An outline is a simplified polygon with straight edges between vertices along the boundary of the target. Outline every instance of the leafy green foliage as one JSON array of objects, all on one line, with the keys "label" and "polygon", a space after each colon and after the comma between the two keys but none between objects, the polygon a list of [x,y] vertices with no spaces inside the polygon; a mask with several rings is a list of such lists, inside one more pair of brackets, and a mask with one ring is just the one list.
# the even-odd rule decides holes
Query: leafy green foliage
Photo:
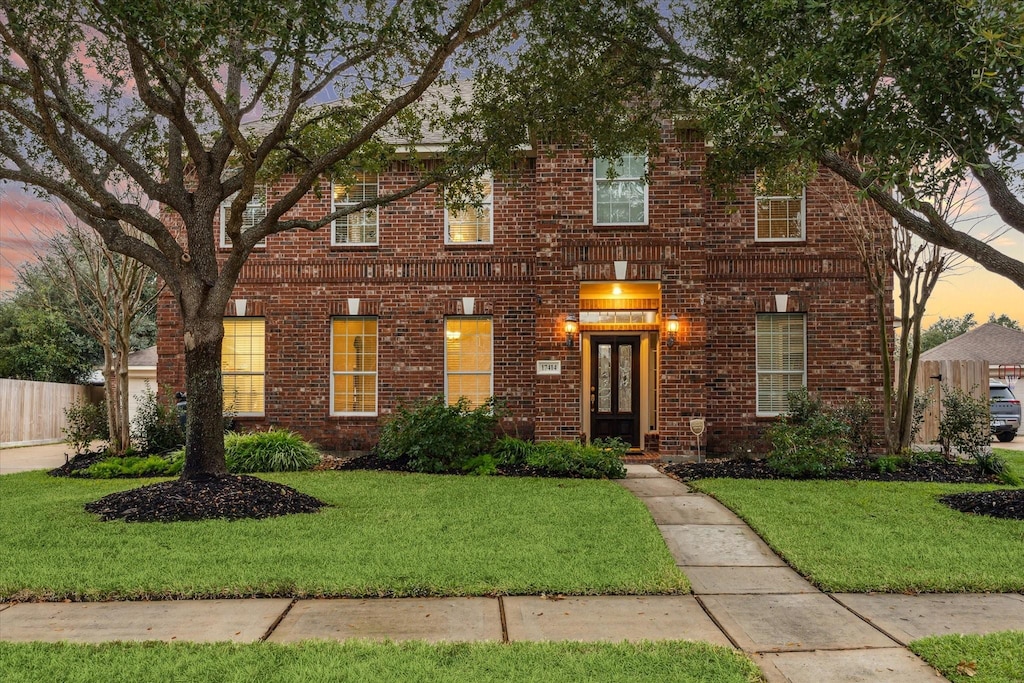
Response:
[{"label": "leafy green foliage", "polygon": [[64,430],[66,443],[78,454],[85,452],[92,441],[97,440],[106,440],[109,435],[106,401],[95,403],[83,400],[78,400],[66,408],[64,412],[67,424]]},{"label": "leafy green foliage", "polygon": [[100,479],[143,477],[174,476],[180,473],[183,463],[181,458],[170,458],[153,455],[154,456],[132,456],[107,458],[94,464],[82,471],[82,476]]},{"label": "leafy green foliage", "polygon": [[875,471],[882,474],[896,472],[907,459],[897,455],[891,456],[882,456],[875,458],[870,461],[870,467]]},{"label": "leafy green foliage", "polygon": [[137,410],[132,425],[132,437],[138,450],[148,454],[158,454],[177,449],[185,443],[185,437],[173,393],[169,387],[164,387],[159,397],[147,384],[137,403]]},{"label": "leafy green foliage", "polygon": [[977,324],[972,313],[968,313],[959,318],[955,317],[947,318],[940,316],[938,320],[921,333],[921,350],[925,352],[965,333]]},{"label": "leafy green foliage", "polygon": [[938,441],[947,459],[957,456],[968,457],[976,461],[990,450],[990,416],[987,402],[979,399],[958,388],[944,388],[942,400],[942,414],[940,418]]},{"label": "leafy green foliage", "polygon": [[470,461],[489,452],[496,439],[496,428],[505,410],[492,399],[477,408],[471,408],[465,396],[450,406],[441,394],[418,402],[411,407],[401,405],[384,425],[376,449],[377,454],[384,460],[406,459],[414,471],[437,473],[465,471]]},{"label": "leafy green foliage", "polygon": [[808,478],[824,475],[850,464],[849,427],[839,412],[826,406],[817,398],[804,390],[787,394],[790,406],[790,412],[771,425],[765,434],[772,447],[766,462],[776,472],[792,478]]},{"label": "leafy green foliage", "polygon": [[987,323],[995,323],[1010,329],[1021,331],[1021,327],[1020,323],[1008,315],[1004,313],[996,317],[994,313],[990,313]]},{"label": "leafy green foliage", "polygon": [[526,458],[526,464],[547,476],[589,478],[625,478],[626,471],[621,459],[629,448],[628,444],[618,439],[595,439],[590,444],[584,445],[574,441],[553,440],[540,442],[534,445],[534,451]]},{"label": "leafy green foliage", "polygon": [[235,473],[300,471],[312,469],[320,460],[320,454],[317,448],[295,433],[285,429],[272,429],[264,432],[240,433],[228,433],[225,437],[225,454],[228,471]]},{"label": "leafy green foliage", "polygon": [[0,377],[46,382],[79,383],[88,378],[94,364],[102,360],[102,351],[97,355],[97,348],[83,335],[74,333],[68,319],[58,311],[30,307],[26,297],[17,295],[0,303]]}]

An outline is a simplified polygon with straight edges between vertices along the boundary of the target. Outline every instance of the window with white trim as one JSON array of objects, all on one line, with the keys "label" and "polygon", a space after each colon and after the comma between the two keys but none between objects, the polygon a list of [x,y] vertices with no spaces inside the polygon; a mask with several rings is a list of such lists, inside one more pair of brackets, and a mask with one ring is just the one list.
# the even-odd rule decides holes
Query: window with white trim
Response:
[{"label": "window with white trim", "polygon": [[805,190],[802,186],[798,187],[788,186],[770,182],[763,176],[755,173],[755,240],[760,241],[799,241],[805,239]]},{"label": "window with white trim", "polygon": [[339,317],[332,320],[331,371],[331,415],[377,415],[378,343],[378,320],[374,317]]},{"label": "window with white trim", "polygon": [[493,244],[493,182],[490,174],[484,174],[476,181],[476,192],[479,205],[468,204],[462,208],[457,210],[445,204],[445,244]]},{"label": "window with white trim", "polygon": [[492,319],[488,317],[457,316],[445,318],[445,393],[448,404],[454,404],[464,395],[473,409],[482,405],[493,395],[493,346]]},{"label": "window with white trim", "polygon": [[[243,233],[259,224],[267,216],[267,189],[266,185],[261,184],[254,187],[253,194],[243,210],[241,229]],[[222,203],[220,210],[220,247],[226,248],[231,246],[231,241],[226,232],[226,227],[232,203],[236,195],[233,195]],[[266,242],[262,240],[254,246],[258,247],[265,247]]]},{"label": "window with white trim", "polygon": [[786,394],[806,386],[806,319],[804,314],[793,314],[769,313],[756,315],[756,411],[758,416],[773,416],[785,413],[788,409]]},{"label": "window with white trim", "polygon": [[[349,214],[332,222],[332,245],[378,245],[378,207],[369,207]],[[343,184],[336,181],[332,182],[332,213],[340,208],[378,199],[378,174],[356,173],[351,183]]]},{"label": "window with white trim", "polygon": [[[647,155],[626,154],[619,160],[598,158],[594,158],[594,225],[648,225],[648,187],[645,177],[647,169]],[[609,179],[609,172],[615,177]]]},{"label": "window with white trim", "polygon": [[221,359],[224,406],[225,411],[238,415],[264,415],[265,374],[265,322],[263,318],[232,318],[224,318],[224,334]]}]

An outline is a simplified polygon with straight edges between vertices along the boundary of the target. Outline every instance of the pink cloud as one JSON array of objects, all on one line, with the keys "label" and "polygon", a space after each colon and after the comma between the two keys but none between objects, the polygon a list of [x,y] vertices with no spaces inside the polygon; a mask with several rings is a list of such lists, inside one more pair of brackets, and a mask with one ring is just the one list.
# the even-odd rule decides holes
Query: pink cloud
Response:
[{"label": "pink cloud", "polygon": [[45,248],[47,237],[59,231],[64,223],[53,204],[26,193],[23,189],[7,186],[0,196],[0,291],[7,291],[13,288],[16,267],[27,261],[34,259],[36,254]]}]

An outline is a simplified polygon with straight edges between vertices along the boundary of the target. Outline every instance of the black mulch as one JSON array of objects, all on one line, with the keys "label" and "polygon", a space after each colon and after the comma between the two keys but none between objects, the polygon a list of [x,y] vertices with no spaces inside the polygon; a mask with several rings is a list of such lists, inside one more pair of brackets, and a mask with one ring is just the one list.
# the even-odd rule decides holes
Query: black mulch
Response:
[{"label": "black mulch", "polygon": [[48,472],[49,476],[62,477],[71,477],[76,476],[76,473],[89,467],[97,462],[109,457],[105,450],[100,450],[96,451],[87,451],[73,456],[63,465]]},{"label": "black mulch", "polygon": [[132,522],[152,522],[191,521],[207,519],[257,519],[291,514],[316,512],[327,504],[289,487],[250,476],[222,475],[200,480],[175,480],[145,486],[108,495],[85,506],[86,511],[100,515],[102,521],[121,520]]},{"label": "black mulch", "polygon": [[[983,472],[973,464],[967,463],[919,461],[905,464],[894,472],[876,472],[864,462],[817,478],[835,480],[903,481],[914,482],[1003,484],[1002,480],[996,475]],[[664,472],[682,481],[709,478],[780,479],[786,478],[771,470],[763,460],[735,460],[716,460],[699,463],[666,464],[662,468]],[[1004,518],[1024,520],[1024,489],[1018,489],[981,492],[968,492],[940,497],[939,501],[961,512],[980,514]]]},{"label": "black mulch", "polygon": [[977,514],[1009,519],[1024,520],[1024,489],[1015,489],[953,494],[942,496],[939,500],[946,505],[961,512]]}]

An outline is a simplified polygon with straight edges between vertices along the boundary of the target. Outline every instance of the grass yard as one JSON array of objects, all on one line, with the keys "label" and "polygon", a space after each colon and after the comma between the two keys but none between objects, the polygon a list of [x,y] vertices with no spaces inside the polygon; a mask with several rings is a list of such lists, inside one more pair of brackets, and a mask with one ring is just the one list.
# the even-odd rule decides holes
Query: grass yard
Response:
[{"label": "grass yard", "polygon": [[964,514],[942,505],[936,498],[947,493],[996,488],[989,486],[927,483],[711,479],[694,482],[693,487],[713,495],[735,511],[785,559],[822,589],[837,592],[907,592],[1016,592],[1024,589],[1024,522]]},{"label": "grass yard", "polygon": [[530,681],[547,683],[661,681],[735,683],[750,683],[763,680],[753,662],[725,647],[678,641],[634,644],[543,643],[479,644],[371,643],[354,641],[345,643],[311,642],[285,646],[263,643],[247,645],[213,644],[114,643],[99,645],[42,644],[15,644],[0,642],[0,671],[5,671],[5,683],[57,680],[67,683],[91,682],[188,681],[230,682],[273,681],[431,682],[473,683]]},{"label": "grass yard", "polygon": [[1024,679],[1024,631],[1011,631],[984,635],[951,635],[931,637],[910,643],[910,648],[954,683],[1021,683]]},{"label": "grass yard", "polygon": [[417,596],[561,593],[570,594],[641,594],[687,592],[689,588],[642,503],[619,485],[610,481],[438,476],[370,472],[322,472],[282,474],[265,477],[319,498],[332,506],[317,513],[259,520],[158,523],[101,522],[82,505],[113,491],[134,487],[153,480],[94,480],[54,478],[35,472],[0,476],[0,599],[62,599],[87,600],[185,597],[297,596]]},{"label": "grass yard", "polygon": [[1024,451],[1020,451],[1005,449],[993,448],[993,451],[1003,456],[1010,468],[1020,479],[1024,480]]}]

